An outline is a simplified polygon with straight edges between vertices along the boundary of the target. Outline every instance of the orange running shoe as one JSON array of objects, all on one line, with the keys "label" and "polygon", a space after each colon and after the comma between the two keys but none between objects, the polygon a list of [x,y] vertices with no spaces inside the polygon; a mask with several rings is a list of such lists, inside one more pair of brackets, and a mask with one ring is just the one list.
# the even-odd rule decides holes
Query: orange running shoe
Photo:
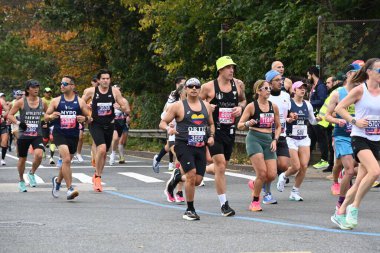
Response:
[{"label": "orange running shoe", "polygon": [[102,192],[103,190],[101,183],[101,177],[95,177],[94,182],[94,191],[98,192]]},{"label": "orange running shoe", "polygon": [[331,193],[334,195],[339,195],[340,193],[340,184],[338,183],[333,183],[331,187]]},{"label": "orange running shoe", "polygon": [[262,211],[261,204],[260,206],[260,201],[252,201],[249,207],[249,210],[253,212],[257,212]]}]

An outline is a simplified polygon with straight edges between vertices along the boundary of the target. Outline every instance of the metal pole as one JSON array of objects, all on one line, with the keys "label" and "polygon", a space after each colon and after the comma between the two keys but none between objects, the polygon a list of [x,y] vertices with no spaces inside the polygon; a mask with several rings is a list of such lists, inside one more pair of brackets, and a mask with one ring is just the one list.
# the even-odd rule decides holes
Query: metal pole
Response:
[{"label": "metal pole", "polygon": [[322,73],[321,58],[321,32],[323,19],[322,16],[320,16],[318,17],[317,34],[317,41],[316,64],[317,65],[320,67],[320,77],[322,77]]},{"label": "metal pole", "polygon": [[221,24],[220,29],[221,33],[221,37],[220,52],[222,58],[223,55],[223,35],[224,31],[223,28],[223,24]]}]

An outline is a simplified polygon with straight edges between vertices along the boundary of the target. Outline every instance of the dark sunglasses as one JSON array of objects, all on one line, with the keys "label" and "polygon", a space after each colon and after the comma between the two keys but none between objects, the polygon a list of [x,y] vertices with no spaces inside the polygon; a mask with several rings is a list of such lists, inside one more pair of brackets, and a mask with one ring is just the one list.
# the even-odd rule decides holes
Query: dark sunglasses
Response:
[{"label": "dark sunglasses", "polygon": [[65,87],[71,84],[67,82],[61,82],[60,85],[63,85]]},{"label": "dark sunglasses", "polygon": [[200,89],[202,87],[198,85],[189,85],[185,87],[192,89],[195,87],[196,89]]},{"label": "dark sunglasses", "polygon": [[380,68],[371,68],[371,70],[376,71],[374,72],[380,73]]}]

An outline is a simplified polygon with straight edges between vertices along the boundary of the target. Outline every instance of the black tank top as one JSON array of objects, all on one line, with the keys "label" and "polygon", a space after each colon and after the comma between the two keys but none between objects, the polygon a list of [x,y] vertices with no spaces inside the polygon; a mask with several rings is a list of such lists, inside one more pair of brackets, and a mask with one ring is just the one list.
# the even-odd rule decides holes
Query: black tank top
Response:
[{"label": "black tank top", "polygon": [[107,125],[111,123],[114,119],[115,117],[113,103],[114,105],[115,101],[112,91],[112,87],[109,87],[107,93],[105,94],[100,93],[99,88],[95,86],[95,91],[94,96],[92,102],[92,112],[93,122]]},{"label": "black tank top", "polygon": [[232,114],[232,108],[238,106],[238,94],[236,85],[234,81],[235,80],[231,80],[231,91],[227,93],[221,91],[219,87],[218,80],[215,78],[214,83],[215,97],[210,101],[210,105],[211,104],[217,105],[213,113],[213,118],[215,125],[216,131],[215,135],[217,139],[220,135],[225,136],[230,136],[234,137],[235,133],[235,118]]},{"label": "black tank top", "polygon": [[184,116],[183,120],[177,123],[176,130],[178,133],[175,138],[176,141],[185,141],[189,146],[202,147],[206,144],[206,133],[208,122],[208,112],[206,107],[203,101],[199,99],[201,106],[201,111],[197,112],[192,110],[189,105],[187,100],[183,100],[184,112]]},{"label": "black tank top", "polygon": [[272,126],[274,122],[274,113],[273,106],[271,101],[268,101],[269,105],[269,109],[267,112],[263,112],[260,108],[258,103],[256,99],[252,102],[254,105],[255,111],[253,116],[249,119],[253,119],[258,123],[252,127],[259,128],[272,128]]}]

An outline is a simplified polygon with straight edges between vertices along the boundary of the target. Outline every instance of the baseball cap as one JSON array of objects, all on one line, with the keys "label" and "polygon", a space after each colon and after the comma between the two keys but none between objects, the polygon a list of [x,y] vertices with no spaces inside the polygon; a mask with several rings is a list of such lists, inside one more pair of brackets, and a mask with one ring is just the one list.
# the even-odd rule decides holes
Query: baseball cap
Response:
[{"label": "baseball cap", "polygon": [[230,56],[223,56],[219,58],[218,58],[216,62],[217,71],[218,71],[223,68],[229,65],[235,65],[236,67],[236,63],[232,60]]},{"label": "baseball cap", "polygon": [[185,83],[185,87],[190,86],[190,85],[201,86],[201,82],[196,78],[195,77],[188,79]]},{"label": "baseball cap", "polygon": [[354,72],[358,72],[361,68],[361,66],[357,63],[352,63],[354,64],[350,64],[344,69],[344,73],[351,72],[351,71]]},{"label": "baseball cap", "polygon": [[38,81],[31,79],[25,82],[25,84],[26,89],[28,89],[30,87],[39,87],[40,85],[40,83]]},{"label": "baseball cap", "polygon": [[47,87],[44,89],[44,92],[51,92],[52,91],[51,88]]},{"label": "baseball cap", "polygon": [[272,81],[273,78],[278,75],[282,75],[277,71],[275,70],[272,70],[268,71],[265,75],[265,80],[268,82]]},{"label": "baseball cap", "polygon": [[307,85],[301,81],[296,81],[298,82],[293,83],[292,88],[294,90],[301,87],[302,86],[308,87],[307,86]]},{"label": "baseball cap", "polygon": [[365,62],[362,60],[356,60],[351,63],[353,64],[359,64],[357,65],[361,66],[365,65]]}]

